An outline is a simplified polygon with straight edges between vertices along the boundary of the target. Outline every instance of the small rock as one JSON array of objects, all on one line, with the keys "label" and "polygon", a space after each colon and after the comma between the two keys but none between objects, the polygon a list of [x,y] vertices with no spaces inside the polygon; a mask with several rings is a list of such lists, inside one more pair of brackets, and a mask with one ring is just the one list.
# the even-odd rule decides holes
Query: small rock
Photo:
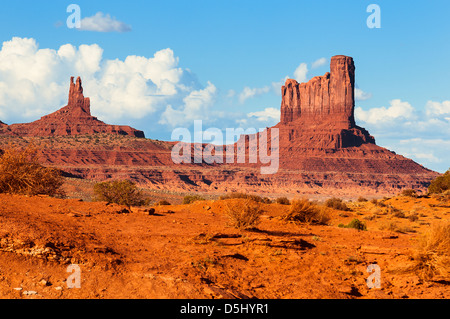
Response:
[{"label": "small rock", "polygon": [[63,289],[61,286],[57,286],[58,287],[54,287],[56,288],[54,289],[59,291]]},{"label": "small rock", "polygon": [[36,295],[39,294],[35,291],[24,291],[23,294],[26,295]]},{"label": "small rock", "polygon": [[16,288],[12,288],[17,291],[20,291],[24,288],[18,287]]},{"label": "small rock", "polygon": [[43,279],[38,283],[44,286],[49,286],[52,284],[50,282],[44,279]]}]

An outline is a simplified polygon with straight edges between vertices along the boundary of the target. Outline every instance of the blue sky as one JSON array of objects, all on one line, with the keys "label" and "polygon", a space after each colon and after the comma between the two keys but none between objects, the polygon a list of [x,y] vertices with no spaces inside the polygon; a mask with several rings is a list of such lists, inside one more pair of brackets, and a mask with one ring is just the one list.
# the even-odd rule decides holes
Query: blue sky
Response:
[{"label": "blue sky", "polygon": [[[411,158],[429,168],[442,172],[450,167],[450,65],[450,23],[448,16],[450,5],[448,1],[234,1],[74,1],[47,0],[38,1],[5,1],[0,14],[0,42],[3,46],[0,56],[0,120],[9,123],[33,121],[66,103],[69,76],[82,76],[86,95],[91,97],[93,114],[106,122],[114,124],[127,124],[145,131],[147,137],[168,140],[175,126],[192,127],[194,119],[203,119],[206,127],[263,127],[276,124],[281,100],[279,92],[286,77],[294,78],[298,76],[307,80],[328,71],[331,56],[341,54],[353,56],[356,66],[356,82],[361,97],[356,101],[356,121],[374,135],[378,144]],[[86,30],[69,29],[65,22],[70,15],[66,10],[70,3],[79,5]],[[365,10],[373,2],[381,8],[381,28],[370,29],[365,22],[370,14]],[[95,26],[97,19],[105,24]]]}]

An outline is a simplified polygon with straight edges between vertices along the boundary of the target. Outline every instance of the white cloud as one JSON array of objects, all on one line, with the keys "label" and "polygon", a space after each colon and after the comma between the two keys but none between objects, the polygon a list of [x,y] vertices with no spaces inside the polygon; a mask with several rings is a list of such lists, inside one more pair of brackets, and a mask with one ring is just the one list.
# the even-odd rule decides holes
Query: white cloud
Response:
[{"label": "white cloud", "polygon": [[355,116],[357,120],[372,124],[382,125],[383,124],[392,122],[393,120],[402,119],[411,119],[415,118],[414,108],[407,102],[404,102],[399,99],[395,99],[390,101],[390,107],[371,108],[367,111],[363,110],[360,106],[355,109]]},{"label": "white cloud", "polygon": [[131,31],[131,27],[123,22],[119,21],[114,17],[112,17],[108,14],[105,14],[101,12],[97,12],[94,16],[83,18],[81,21],[81,25],[79,30],[85,31],[106,32],[127,32]]},{"label": "white cloud", "polygon": [[428,101],[426,105],[426,112],[428,116],[432,116],[449,115],[450,117],[450,102],[448,99],[447,101],[440,102]]},{"label": "white cloud", "polygon": [[311,69],[315,69],[320,67],[326,64],[327,61],[326,58],[322,57],[323,58],[320,58],[312,63],[311,68]]},{"label": "white cloud", "polygon": [[370,99],[372,96],[372,94],[371,93],[367,93],[362,90],[358,88],[355,88],[354,91],[355,96],[355,100],[360,101],[362,101]]},{"label": "white cloud", "polygon": [[280,118],[280,109],[278,109],[270,107],[271,108],[266,108],[262,111],[252,112],[248,114],[248,117],[254,117],[258,120],[256,121],[265,122],[278,122]]},{"label": "white cloud", "polygon": [[244,87],[243,91],[240,93],[239,98],[240,103],[244,103],[247,99],[255,97],[255,96],[264,94],[269,92],[270,91],[270,87],[266,86],[267,87],[260,88],[256,88]]},{"label": "white cloud", "polygon": [[190,126],[194,120],[208,120],[208,116],[210,115],[210,108],[213,104],[216,98],[217,90],[215,86],[209,81],[206,88],[201,90],[193,91],[183,99],[184,104],[179,109],[175,109],[169,104],[159,120],[159,124],[167,124],[173,127],[180,126]]},{"label": "white cloud", "polygon": [[153,57],[129,56],[122,60],[117,59],[113,60],[103,59],[103,49],[95,44],[76,47],[70,44],[63,45],[58,49],[40,49],[34,39],[14,38],[4,43],[0,51],[0,114],[4,122],[12,122],[34,120],[59,108],[67,103],[70,76],[81,76],[83,83],[85,96],[90,97],[92,113],[104,121],[126,123],[123,118],[140,119],[170,105],[187,105],[189,109],[195,106],[195,94],[201,89],[201,85],[190,77],[190,71],[178,67],[179,60],[170,49],[159,50]]},{"label": "white cloud", "polygon": [[308,68],[306,63],[301,63],[296,69],[294,72],[294,78],[297,82],[301,83],[302,82],[306,82],[307,80],[307,78]]},{"label": "white cloud", "polygon": [[228,90],[226,97],[227,96],[229,98],[233,98],[236,94],[236,92],[232,89]]}]

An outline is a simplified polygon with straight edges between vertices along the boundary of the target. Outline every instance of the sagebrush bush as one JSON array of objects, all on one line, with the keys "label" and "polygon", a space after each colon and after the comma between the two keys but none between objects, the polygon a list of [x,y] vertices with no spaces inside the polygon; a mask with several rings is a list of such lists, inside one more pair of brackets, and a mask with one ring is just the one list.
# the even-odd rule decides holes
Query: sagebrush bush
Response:
[{"label": "sagebrush bush", "polygon": [[299,222],[303,223],[316,224],[327,224],[330,219],[327,209],[325,207],[321,207],[313,203],[306,199],[301,199],[299,200],[293,200],[289,211],[282,219],[286,221]]},{"label": "sagebrush bush", "polygon": [[428,188],[428,192],[431,193],[435,193],[437,194],[442,193],[448,190],[450,190],[450,169],[443,173],[445,174],[439,176],[433,180],[430,184]]},{"label": "sagebrush bush", "polygon": [[353,228],[359,230],[367,230],[366,224],[358,219],[353,219],[353,220],[349,222],[350,223],[346,225],[342,224],[339,224],[338,227],[345,228]]},{"label": "sagebrush bush", "polygon": [[172,204],[166,200],[161,200],[155,204],[158,206],[167,206]]},{"label": "sagebrush bush", "polygon": [[6,193],[26,195],[47,195],[51,196],[64,197],[64,193],[61,188],[64,182],[63,177],[60,171],[53,168],[45,167],[37,162],[37,151],[30,147],[25,149],[18,149],[10,148],[3,151],[0,156],[0,193]]},{"label": "sagebrush bush", "polygon": [[332,197],[334,198],[330,198],[325,202],[325,206],[339,210],[346,211],[350,211],[350,209],[340,198]]},{"label": "sagebrush bush", "polygon": [[206,199],[198,195],[186,195],[183,200],[183,204],[190,204],[196,201],[202,201]]},{"label": "sagebrush bush", "polygon": [[365,198],[361,196],[356,200],[359,202],[366,202],[369,201]]},{"label": "sagebrush bush", "polygon": [[256,202],[250,199],[245,199],[245,200],[233,203],[229,203],[225,206],[225,210],[230,220],[230,225],[236,228],[241,229],[250,229],[255,227],[259,224],[261,215],[263,211],[259,202]]},{"label": "sagebrush bush", "polygon": [[129,207],[134,206],[142,206],[149,203],[144,197],[143,194],[137,187],[133,182],[126,180],[115,180],[117,181],[101,182],[94,185],[94,190],[95,200],[100,201],[105,201],[109,203],[115,203],[120,205],[124,205]]},{"label": "sagebrush bush", "polygon": [[444,277],[445,280],[450,280],[450,222],[446,222],[435,224],[429,229],[429,231],[422,235],[415,250],[412,255],[413,261],[413,265],[409,269],[416,273],[422,280],[430,280],[437,275]]}]

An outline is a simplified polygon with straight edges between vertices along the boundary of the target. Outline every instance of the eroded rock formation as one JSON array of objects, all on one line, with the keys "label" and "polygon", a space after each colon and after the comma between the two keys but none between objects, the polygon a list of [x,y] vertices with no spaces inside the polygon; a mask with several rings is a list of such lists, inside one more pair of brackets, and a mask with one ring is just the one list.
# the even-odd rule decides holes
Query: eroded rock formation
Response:
[{"label": "eroded rock formation", "polygon": [[127,135],[138,137],[145,137],[144,133],[128,126],[114,125],[110,125],[103,122],[91,115],[90,108],[90,99],[84,97],[82,83],[79,76],[74,84],[74,77],[71,77],[69,93],[68,104],[59,110],[43,117],[41,119],[31,123],[17,124],[6,126],[0,126],[0,134],[23,136],[51,136],[56,135],[60,136],[75,135],[86,135],[100,133]]},{"label": "eroded rock formation", "polygon": [[277,126],[280,130],[280,141],[283,145],[294,144],[310,148],[329,149],[337,149],[345,147],[358,146],[365,143],[375,143],[374,138],[364,129],[355,125],[354,110],[355,105],[354,98],[355,68],[353,59],[347,56],[339,55],[331,58],[330,69],[325,75],[315,77],[306,83],[299,83],[295,80],[288,79],[282,89],[281,117],[280,122]]}]

